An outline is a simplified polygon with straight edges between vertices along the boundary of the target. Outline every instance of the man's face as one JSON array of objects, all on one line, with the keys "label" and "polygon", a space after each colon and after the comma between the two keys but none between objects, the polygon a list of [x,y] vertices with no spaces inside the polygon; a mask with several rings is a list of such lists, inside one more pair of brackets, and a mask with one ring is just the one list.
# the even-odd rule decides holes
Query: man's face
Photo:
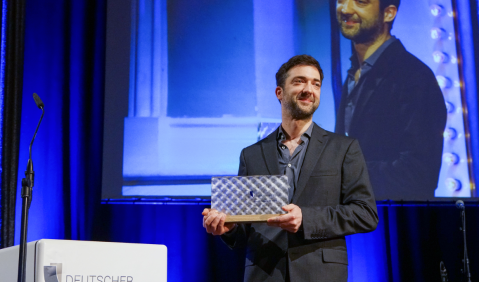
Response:
[{"label": "man's face", "polygon": [[384,17],[383,13],[380,9],[379,0],[337,0],[336,5],[337,17],[343,36],[351,40],[356,43],[365,43],[372,42],[383,32],[384,26]]},{"label": "man's face", "polygon": [[290,113],[293,118],[297,120],[307,119],[311,117],[318,107],[320,101],[321,83],[319,71],[314,66],[308,66],[301,65],[291,68],[288,72],[288,76],[285,82],[284,89],[280,87],[275,88],[277,97],[281,102],[283,108]]}]

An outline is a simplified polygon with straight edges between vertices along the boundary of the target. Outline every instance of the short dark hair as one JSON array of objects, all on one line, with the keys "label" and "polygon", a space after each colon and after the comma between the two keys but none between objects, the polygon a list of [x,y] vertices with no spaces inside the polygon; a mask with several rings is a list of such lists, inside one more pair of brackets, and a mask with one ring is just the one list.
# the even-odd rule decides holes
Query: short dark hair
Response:
[{"label": "short dark hair", "polygon": [[316,67],[320,75],[321,83],[324,77],[323,72],[318,61],[310,55],[296,55],[288,60],[288,61],[281,66],[276,74],[276,85],[284,89],[285,82],[288,76],[288,71],[292,68],[299,65],[310,66]]},{"label": "short dark hair", "polygon": [[381,12],[382,10],[383,12],[385,8],[391,5],[396,6],[397,9],[399,9],[400,1],[402,0],[379,0]]}]

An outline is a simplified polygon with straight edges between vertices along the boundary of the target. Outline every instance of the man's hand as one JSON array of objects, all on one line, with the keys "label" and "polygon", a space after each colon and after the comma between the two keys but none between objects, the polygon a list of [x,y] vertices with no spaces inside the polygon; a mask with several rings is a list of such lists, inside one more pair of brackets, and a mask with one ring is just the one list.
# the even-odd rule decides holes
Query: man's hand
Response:
[{"label": "man's hand", "polygon": [[232,223],[225,223],[226,214],[225,214],[214,209],[210,209],[206,208],[202,213],[203,217],[203,225],[208,233],[210,233],[214,235],[222,235],[227,232],[231,230],[235,227],[236,224]]},{"label": "man's hand", "polygon": [[283,210],[289,213],[268,219],[267,224],[270,226],[274,226],[281,227],[282,229],[292,233],[296,233],[299,229],[302,223],[302,214],[301,210],[298,206],[293,204],[290,204],[282,207]]}]

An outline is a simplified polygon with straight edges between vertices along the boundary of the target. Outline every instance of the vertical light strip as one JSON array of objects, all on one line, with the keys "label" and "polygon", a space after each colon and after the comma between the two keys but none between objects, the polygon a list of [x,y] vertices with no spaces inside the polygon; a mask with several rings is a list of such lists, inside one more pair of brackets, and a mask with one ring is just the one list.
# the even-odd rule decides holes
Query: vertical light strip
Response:
[{"label": "vertical light strip", "polygon": [[433,20],[433,24],[430,34],[434,46],[430,58],[436,78],[444,96],[448,111],[447,124],[443,135],[444,139],[443,160],[438,182],[438,187],[435,192],[435,197],[471,197],[472,192],[468,184],[474,182],[471,170],[471,163],[468,124],[467,103],[464,97],[464,87],[469,85],[463,78],[463,58],[461,57],[462,47],[469,44],[461,39],[458,29],[457,17],[458,13],[454,0],[449,2],[433,3],[429,6],[431,16]]},{"label": "vertical light strip", "polygon": [[473,30],[471,16],[470,3],[466,2],[453,0],[452,4],[455,11],[455,27],[457,50],[459,61],[459,73],[461,81],[461,94],[464,111],[463,110],[467,147],[467,154],[470,178],[471,197],[477,197],[477,192],[474,177],[479,171],[479,142],[478,106],[475,61],[473,34]]}]

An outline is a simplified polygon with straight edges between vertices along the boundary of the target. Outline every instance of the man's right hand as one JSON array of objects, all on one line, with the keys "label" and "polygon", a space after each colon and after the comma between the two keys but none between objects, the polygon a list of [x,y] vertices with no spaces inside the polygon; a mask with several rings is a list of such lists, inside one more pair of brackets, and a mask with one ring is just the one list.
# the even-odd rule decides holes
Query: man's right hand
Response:
[{"label": "man's right hand", "polygon": [[234,223],[225,223],[226,214],[225,214],[214,209],[210,209],[206,208],[202,213],[203,217],[203,225],[208,233],[215,235],[222,235],[227,232],[232,230],[237,225]]}]

